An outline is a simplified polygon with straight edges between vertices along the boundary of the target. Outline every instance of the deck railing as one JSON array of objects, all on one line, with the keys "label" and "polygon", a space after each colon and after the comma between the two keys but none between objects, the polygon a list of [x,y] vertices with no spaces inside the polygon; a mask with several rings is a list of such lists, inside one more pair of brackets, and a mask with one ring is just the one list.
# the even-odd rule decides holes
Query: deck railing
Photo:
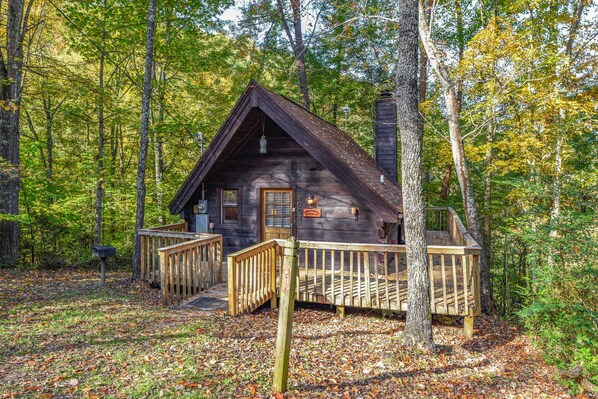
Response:
[{"label": "deck railing", "polygon": [[277,270],[281,263],[282,249],[276,240],[272,239],[229,255],[227,260],[228,274],[229,308],[232,315],[244,312],[251,312],[271,298],[276,302]]},{"label": "deck railing", "polygon": [[150,228],[153,230],[169,231],[176,232],[186,232],[187,226],[186,222],[181,222],[177,223],[165,225]]},{"label": "deck railing", "polygon": [[[402,245],[370,244],[300,241],[299,264],[296,299],[300,301],[367,308],[407,311],[407,300],[406,246]],[[432,224],[448,230],[452,240],[462,242],[468,245],[444,246],[428,246],[430,285],[430,296],[432,312],[438,314],[472,316],[480,314],[479,275],[480,248],[471,238],[450,208],[438,208],[428,212]],[[284,244],[283,240],[270,240],[230,255],[228,259],[229,299],[229,310],[232,315],[252,311],[268,300],[275,300],[280,278],[280,268]]]},{"label": "deck railing", "polygon": [[449,223],[449,208],[445,207],[426,207],[424,212],[426,231],[447,231]]},{"label": "deck railing", "polygon": [[141,240],[141,279],[149,282],[158,283],[161,281],[160,276],[160,267],[159,248],[166,247],[202,238],[206,239],[220,235],[188,232],[185,231],[186,226],[185,222],[167,225],[138,230]]},{"label": "deck railing", "polygon": [[162,294],[162,301],[164,305],[177,304],[183,300],[197,294],[201,291],[211,287],[221,282],[223,274],[222,265],[222,235],[210,235],[213,237],[204,237],[158,249],[160,262],[160,278]]}]

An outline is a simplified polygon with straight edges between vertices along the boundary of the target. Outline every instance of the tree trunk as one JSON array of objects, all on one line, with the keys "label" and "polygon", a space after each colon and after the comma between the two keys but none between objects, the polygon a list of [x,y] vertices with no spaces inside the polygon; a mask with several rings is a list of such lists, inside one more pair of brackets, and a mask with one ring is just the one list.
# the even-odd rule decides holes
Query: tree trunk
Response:
[{"label": "tree trunk", "polygon": [[[427,90],[428,70],[428,60],[427,53],[422,49],[419,54],[420,58],[419,65],[420,69],[419,74],[419,104],[421,105],[426,99]],[[428,14],[432,10],[434,0],[428,0],[427,9]],[[421,118],[422,127],[425,123],[422,117]],[[424,13],[427,19],[429,16],[425,11]]]},{"label": "tree trunk", "polygon": [[445,201],[448,200],[450,188],[451,165],[451,164],[452,163],[448,162],[445,165],[445,171],[442,184],[441,191],[440,195],[441,199]]},{"label": "tree trunk", "polygon": [[[419,88],[419,98],[418,103],[421,104],[426,101],[427,85],[428,72],[427,70],[428,64],[428,60],[427,55],[425,51],[420,51],[420,59]],[[422,119],[422,125],[425,123]]]},{"label": "tree trunk", "polygon": [[[560,214],[561,181],[562,165],[562,148],[564,139],[562,134],[559,134],[557,138],[555,153],[555,176],[553,182],[552,206],[550,218],[550,231],[549,235],[552,240],[555,240],[558,235],[558,222]],[[551,249],[548,254],[548,264],[551,268],[554,264],[554,242],[551,242]]]},{"label": "tree trunk", "polygon": [[308,84],[305,63],[305,49],[303,43],[301,21],[300,0],[291,0],[291,4],[293,12],[293,20],[295,39],[295,45],[294,50],[296,61],[303,108],[309,111],[310,107],[309,102]]},{"label": "tree trunk", "polygon": [[307,76],[305,66],[305,48],[303,44],[301,21],[301,7],[300,0],[291,0],[291,6],[293,15],[294,37],[288,25],[285,15],[282,0],[277,0],[278,9],[281,20],[291,47],[295,56],[295,63],[297,68],[303,107],[309,111],[309,97]]},{"label": "tree trunk", "polygon": [[98,149],[97,172],[96,195],[95,235],[94,245],[100,245],[102,241],[103,203],[104,164],[103,163],[105,144],[104,108],[105,97],[104,88],[104,76],[105,62],[104,43],[106,36],[105,28],[103,28],[102,37],[102,50],[100,54],[99,77],[99,85],[100,95],[98,109]]},{"label": "tree trunk", "polygon": [[420,344],[433,346],[430,295],[430,284],[425,229],[424,210],[422,151],[423,140],[418,108],[418,82],[417,78],[418,62],[418,0],[401,0],[399,4],[399,46],[396,87],[398,126],[400,130],[401,150],[401,159],[405,233],[407,252],[408,290],[408,308],[405,327],[405,344],[409,345]]},{"label": "tree trunk", "polygon": [[24,5],[24,0],[12,0],[8,2],[6,22],[6,53],[0,53],[0,79],[3,83],[0,87],[0,100],[4,104],[0,109],[0,265],[16,266],[18,258],[19,225],[16,218],[19,212],[19,201],[20,179],[19,171],[20,153],[20,127],[19,123],[20,109],[23,59],[23,49],[22,45],[26,30],[27,14],[23,19]]},{"label": "tree trunk", "polygon": [[146,50],[142,102],[142,107],[140,133],[140,148],[137,175],[137,196],[136,217],[133,260],[133,277],[138,278],[140,274],[141,246],[140,237],[138,231],[143,228],[144,222],[145,200],[146,191],[145,180],[146,165],[148,146],[148,131],[150,112],[150,107],[152,84],[152,65],[154,44],[155,24],[156,0],[150,0],[148,6],[148,14],[147,18],[148,24],[146,42]]},{"label": "tree trunk", "polygon": [[[158,221],[161,225],[164,223],[163,210],[163,194],[162,190],[163,180],[163,147],[162,138],[159,131],[156,128],[152,129],[153,135],[155,181],[156,189],[156,202],[159,213]],[[166,71],[167,66],[166,61],[160,70],[159,81],[159,87],[160,87],[158,103],[159,103],[158,122],[158,126],[163,126],[165,115],[164,107],[166,84],[167,84]],[[166,23],[166,30],[165,34],[166,38],[166,45],[170,46],[170,36],[171,22],[169,19]]]},{"label": "tree trunk", "polygon": [[441,85],[446,107],[453,161],[461,190],[463,199],[463,203],[469,232],[482,248],[482,253],[480,257],[480,277],[482,310],[486,313],[492,313],[495,309],[495,304],[493,299],[490,272],[486,259],[484,241],[477,208],[471,185],[463,147],[459,117],[459,106],[454,87],[446,67],[441,61],[438,51],[430,37],[429,28],[423,16],[423,4],[420,0],[420,11],[419,30],[421,39],[431,65]]},{"label": "tree trunk", "polygon": [[[459,0],[455,0],[455,8],[457,27],[458,54],[458,61],[460,66],[463,57],[465,43],[463,24],[463,17],[462,8]],[[457,100],[457,109],[460,114],[462,104],[463,88],[462,79],[458,76],[456,83],[457,88],[456,92]]]},{"label": "tree trunk", "polygon": [[[161,225],[164,223],[163,212],[163,195],[162,191],[163,179],[163,151],[162,138],[157,128],[152,129],[153,135],[155,183],[156,187],[156,202],[159,213],[158,221]],[[161,91],[159,99],[159,113],[158,126],[162,126],[164,119],[164,87],[166,83],[166,73],[163,66],[159,78],[160,81]]]},{"label": "tree trunk", "polygon": [[51,97],[45,97],[44,95],[43,102],[44,112],[46,117],[45,121],[46,139],[46,154],[47,158],[46,171],[47,178],[51,181],[53,177],[53,123],[54,111],[52,110],[52,106]]},{"label": "tree trunk", "polygon": [[485,182],[484,193],[484,240],[486,260],[487,264],[491,266],[491,240],[492,236],[491,232],[492,218],[491,202],[492,198],[492,174],[491,170],[493,161],[493,149],[494,127],[493,121],[488,123],[486,135],[487,141],[487,146],[485,156],[485,169],[484,178]]}]

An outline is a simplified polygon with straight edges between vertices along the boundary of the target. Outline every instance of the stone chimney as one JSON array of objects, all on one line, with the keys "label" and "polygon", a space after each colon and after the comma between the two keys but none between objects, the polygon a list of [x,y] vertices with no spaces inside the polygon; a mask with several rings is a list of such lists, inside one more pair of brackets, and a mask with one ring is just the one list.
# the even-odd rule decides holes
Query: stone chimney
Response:
[{"label": "stone chimney", "polygon": [[395,100],[389,90],[383,90],[379,99],[376,100],[375,137],[375,160],[379,168],[385,172],[389,179],[396,183],[398,181],[397,170],[397,109]]}]

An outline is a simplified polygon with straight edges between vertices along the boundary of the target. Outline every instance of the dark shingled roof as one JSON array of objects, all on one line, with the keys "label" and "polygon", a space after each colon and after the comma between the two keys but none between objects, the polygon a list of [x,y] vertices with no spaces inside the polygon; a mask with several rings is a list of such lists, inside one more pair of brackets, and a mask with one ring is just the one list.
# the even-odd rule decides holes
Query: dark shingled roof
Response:
[{"label": "dark shingled roof", "polygon": [[[205,153],[200,159],[169,205],[172,214],[180,213],[215,164],[227,145],[234,139],[240,125],[253,106],[259,108],[280,126],[312,156],[330,171],[358,197],[365,201],[372,210],[386,222],[395,223],[398,219],[398,214],[402,213],[402,197],[400,187],[390,180],[374,161],[349,135],[283,96],[271,92],[254,81],[250,81],[244,92],[237,102]],[[385,175],[385,183],[380,182],[380,175]]]}]

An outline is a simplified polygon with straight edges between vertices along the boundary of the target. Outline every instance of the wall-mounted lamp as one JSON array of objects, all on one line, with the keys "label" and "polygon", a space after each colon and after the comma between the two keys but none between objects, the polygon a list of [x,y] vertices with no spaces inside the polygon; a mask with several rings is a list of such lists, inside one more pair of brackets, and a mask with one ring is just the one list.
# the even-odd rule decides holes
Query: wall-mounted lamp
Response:
[{"label": "wall-mounted lamp", "polygon": [[210,222],[208,225],[209,231],[209,233],[214,233],[215,225],[215,223],[214,222]]},{"label": "wall-mounted lamp", "polygon": [[317,205],[317,201],[316,197],[312,194],[310,194],[312,193],[308,194],[307,201],[308,205],[312,206],[310,207],[315,207]]},{"label": "wall-mounted lamp", "polygon": [[356,207],[352,207],[351,210],[351,214],[354,215],[354,220],[357,221],[358,221],[359,215],[359,209]]}]

